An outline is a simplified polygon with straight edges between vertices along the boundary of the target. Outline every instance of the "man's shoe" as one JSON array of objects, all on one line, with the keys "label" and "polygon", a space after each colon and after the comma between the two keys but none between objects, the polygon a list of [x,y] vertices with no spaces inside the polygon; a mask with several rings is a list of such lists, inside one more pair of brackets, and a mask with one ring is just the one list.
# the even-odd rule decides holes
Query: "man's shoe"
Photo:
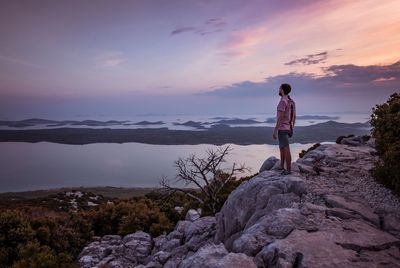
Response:
[{"label": "man's shoe", "polygon": [[284,169],[281,173],[281,175],[287,175],[291,174],[291,171],[285,170]]}]

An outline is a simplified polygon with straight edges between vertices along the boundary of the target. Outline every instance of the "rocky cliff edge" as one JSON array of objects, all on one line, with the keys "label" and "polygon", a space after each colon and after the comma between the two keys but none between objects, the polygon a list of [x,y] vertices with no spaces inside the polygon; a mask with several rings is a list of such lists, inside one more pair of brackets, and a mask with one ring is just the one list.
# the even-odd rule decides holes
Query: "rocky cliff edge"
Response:
[{"label": "rocky cliff edge", "polygon": [[279,163],[277,159],[272,157],[266,160],[260,173],[248,181],[243,183],[232,192],[219,213],[214,217],[201,217],[196,210],[189,210],[184,221],[179,221],[171,233],[153,238],[148,234],[140,231],[123,237],[116,235],[107,235],[85,247],[78,258],[81,267],[214,267],[400,267],[400,201],[391,192],[374,181],[368,173],[376,159],[373,140],[360,137],[344,138],[340,144],[331,144],[321,145],[293,163],[291,175],[280,175],[278,170]]}]

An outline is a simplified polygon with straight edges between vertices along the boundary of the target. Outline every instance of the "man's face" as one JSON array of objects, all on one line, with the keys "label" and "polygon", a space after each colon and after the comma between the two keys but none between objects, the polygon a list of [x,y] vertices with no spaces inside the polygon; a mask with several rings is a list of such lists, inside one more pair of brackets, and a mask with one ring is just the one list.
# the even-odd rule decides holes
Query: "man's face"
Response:
[{"label": "man's face", "polygon": [[283,92],[282,88],[279,88],[279,96],[283,96]]}]

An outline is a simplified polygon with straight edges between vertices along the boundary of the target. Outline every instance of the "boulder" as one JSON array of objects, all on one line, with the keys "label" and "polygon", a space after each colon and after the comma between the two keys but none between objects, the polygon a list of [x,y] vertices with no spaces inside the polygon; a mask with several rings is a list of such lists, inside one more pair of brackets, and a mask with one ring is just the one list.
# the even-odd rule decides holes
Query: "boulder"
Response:
[{"label": "boulder", "polygon": [[139,263],[143,263],[146,258],[150,255],[152,247],[152,239],[150,235],[142,231],[138,231],[134,233],[126,235],[122,240],[122,243],[124,247],[124,252],[125,256],[129,256],[129,259],[133,261],[137,261]]},{"label": "boulder", "polygon": [[185,219],[186,221],[190,221],[192,222],[200,218],[201,216],[198,210],[193,209],[189,209],[186,215]]},{"label": "boulder", "polygon": [[271,170],[278,161],[279,163],[279,159],[274,156],[272,156],[265,160],[259,170],[260,173],[266,170]]},{"label": "boulder", "polygon": [[[257,176],[248,181],[243,183],[230,194],[217,217],[217,229],[215,239],[215,243],[223,242],[228,249],[233,249],[231,244],[234,240],[230,237],[234,236],[239,237],[238,233],[242,232],[258,222],[259,219],[271,213],[276,209],[299,200],[300,196],[306,193],[306,188],[302,179],[297,176],[281,176],[274,174],[268,174],[268,176]],[[280,195],[275,197],[275,195]]]}]

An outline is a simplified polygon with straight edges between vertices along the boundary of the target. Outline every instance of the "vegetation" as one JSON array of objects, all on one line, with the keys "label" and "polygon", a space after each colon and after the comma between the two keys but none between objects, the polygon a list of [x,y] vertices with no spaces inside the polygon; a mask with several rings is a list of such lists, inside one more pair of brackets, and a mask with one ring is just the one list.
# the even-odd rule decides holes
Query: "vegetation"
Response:
[{"label": "vegetation", "polygon": [[[159,207],[161,195],[155,201],[145,196],[133,198],[129,200],[120,200],[113,203],[105,203],[91,209],[83,208],[79,211],[72,210],[65,212],[37,206],[34,200],[30,207],[27,200],[23,206],[10,209],[1,209],[0,214],[0,267],[77,267],[76,258],[85,245],[91,242],[94,236],[101,236],[107,234],[114,234],[125,235],[140,230],[150,233],[153,237],[172,230],[176,222],[181,219],[182,215],[175,211],[170,202]],[[180,196],[170,197],[174,200],[189,201]]]},{"label": "vegetation", "polygon": [[345,138],[355,137],[353,136],[355,135],[351,134],[347,136],[340,136],[336,139],[336,143],[339,144],[341,144],[341,141]]},{"label": "vegetation", "polygon": [[377,105],[372,110],[371,119],[372,135],[375,139],[375,146],[379,160],[372,171],[373,176],[380,182],[387,186],[388,188],[393,189],[395,193],[400,194],[400,138],[400,94],[394,92],[390,97],[385,104]]},{"label": "vegetation", "polygon": [[204,158],[197,158],[194,153],[185,159],[179,158],[175,163],[178,173],[176,176],[176,183],[182,182],[186,186],[190,185],[196,187],[197,191],[193,192],[185,189],[172,186],[170,181],[165,176],[160,183],[165,190],[172,192],[181,192],[193,199],[193,201],[197,202],[206,214],[214,214],[219,211],[223,203],[227,189],[230,189],[238,184],[236,177],[233,175],[237,172],[243,172],[251,170],[243,164],[238,166],[234,162],[231,168],[229,168],[227,172],[221,167],[222,163],[226,162],[226,157],[232,149],[231,150],[229,145],[224,147],[220,147],[216,150],[211,149],[207,150],[207,156]]},{"label": "vegetation", "polygon": [[319,143],[317,143],[315,144],[311,147],[306,150],[302,150],[299,154],[299,158],[301,158],[307,153],[310,151],[311,151],[317,148],[322,144]]}]

